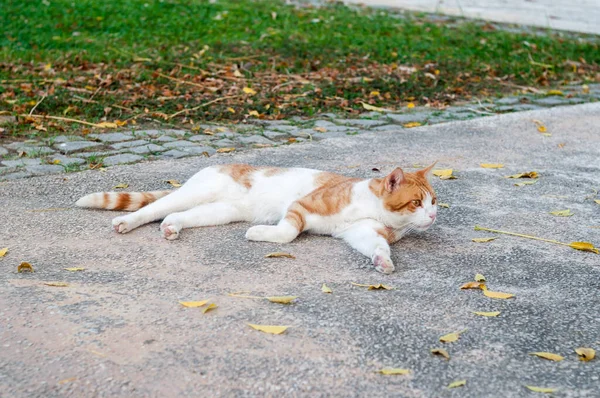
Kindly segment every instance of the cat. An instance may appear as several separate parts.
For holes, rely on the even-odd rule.
[[[135,211],[134,213],[114,218],[111,224],[117,233],[126,233],[142,225],[164,218],[160,228],[165,239],[176,239],[183,228],[219,225],[242,221],[277,225],[257,225],[247,229],[246,238],[253,241],[289,243],[304,231],[344,239],[350,246],[370,258],[377,271],[387,274],[394,272],[394,265],[390,257],[390,245],[412,230],[424,231],[434,224],[437,212],[436,196],[427,178],[434,165],[412,173],[397,168],[384,178],[360,179],[318,170],[299,168],[256,167],[244,164],[230,164],[207,167],[201,170],[176,191],[132,192],[104,192],[89,194],[75,202],[80,207]]]

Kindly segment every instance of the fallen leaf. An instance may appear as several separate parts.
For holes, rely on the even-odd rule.
[[[228,111],[231,113],[236,113],[235,109],[234,109],[230,107],[228,107],[227,110]]]
[[[552,215],[560,217],[569,217],[575,215],[568,209],[566,210],[558,210],[550,212]]]
[[[485,282],[486,280],[485,276],[481,274],[477,273],[479,274],[476,274],[474,278],[476,280],[474,281],[481,282]]]
[[[439,169],[437,170],[433,170],[432,173],[434,176],[438,176],[440,179],[445,180],[452,179],[456,179],[456,177],[451,173],[453,173],[453,169]]]
[[[3,248],[1,249],[0,250],[0,258],[5,256],[7,254],[8,250],[8,248]]]
[[[451,206],[447,203],[438,203],[438,206],[441,207],[445,208],[449,208]]]
[[[472,241],[475,242],[480,243],[484,243],[492,241],[498,238],[473,238]]]
[[[85,269],[86,268],[76,267],[73,267],[69,268],[63,268],[66,270],[72,272],[84,271]]]
[[[371,91],[369,95],[371,97],[373,97],[380,96],[380,92],[378,91]]]
[[[352,285],[362,287],[367,287],[369,291],[370,290],[393,290],[394,288],[390,286],[382,284],[373,285],[369,284],[362,284],[351,282]]]
[[[326,128],[322,127],[317,127],[313,128],[313,130],[319,132],[324,133],[328,130]]]
[[[587,348],[582,347],[575,349],[575,351],[579,356],[579,360],[587,362],[593,360],[595,357],[595,350],[591,348]]]
[[[539,177],[539,175],[537,172],[533,171],[529,172],[528,172],[516,174],[504,177],[507,178],[511,178],[515,179],[524,178],[528,178],[535,179]]]
[[[73,377],[65,379],[59,381],[58,384],[60,385],[64,384],[77,380],[77,377]]]
[[[55,165],[60,165],[61,163],[60,159],[56,159],[51,162],[51,163]]]
[[[537,128],[537,130],[541,133],[545,133],[547,130],[546,126],[542,125],[539,125]]]
[[[403,127],[407,128],[411,128],[418,127],[422,125],[420,122],[411,122],[404,124]]]
[[[458,340],[460,336],[460,334],[464,333],[466,330],[466,329],[460,332],[456,332],[450,333],[440,337],[439,339],[440,341],[445,343],[454,342]]]
[[[458,387],[465,386],[467,382],[466,380],[461,380],[450,383],[447,387],[448,388],[454,388]]]
[[[484,290],[484,294],[487,298],[488,297],[496,299],[507,299],[515,297],[514,294],[505,293],[501,292],[490,291],[488,290]]]
[[[525,385],[525,387],[532,391],[536,392],[545,393],[553,393],[558,390],[554,388],[548,388],[540,387]]]
[[[248,324],[248,326],[249,326],[256,330],[271,334],[281,334],[287,330],[288,326],[280,326],[264,325]]]
[[[504,168],[504,166],[503,164],[495,163],[497,164],[487,163],[483,163],[479,165],[483,168],[495,169]]]
[[[460,288],[461,290],[472,289],[477,289],[484,290],[485,284],[477,281],[472,281],[470,282],[464,283]]]
[[[529,354],[531,355],[538,356],[538,357],[553,361],[557,361],[555,362],[561,361],[565,358],[564,357],[560,355],[547,352],[533,352]]]
[[[525,182],[515,183],[514,186],[518,186],[519,187],[527,185],[532,185],[536,183],[538,181],[529,181]]]
[[[361,102],[362,105],[364,109],[371,111],[381,112],[381,113],[385,112],[389,112],[389,110],[371,105],[364,102]]]
[[[273,296],[271,297],[266,297],[266,299],[270,301],[270,302],[282,304],[289,304],[299,296]]]
[[[121,189],[128,188],[129,186],[129,184],[125,183],[121,183],[113,187],[113,189]]]
[[[125,121],[115,120],[115,124],[119,127],[126,126],[128,122],[129,121]]]
[[[220,148],[215,152],[222,153],[226,153],[235,151],[235,148],[231,147],[228,147],[224,148]]]
[[[589,86],[584,84],[584,85],[581,86],[582,90],[582,93],[587,94],[589,94],[590,90]]]
[[[501,312],[499,311],[489,312],[473,311],[474,314],[487,317],[497,317]]]
[[[332,290],[325,284],[323,284],[321,288],[321,291],[324,293],[332,293]]]
[[[205,300],[201,301],[193,301],[185,302],[179,301],[179,303],[185,307],[190,308],[194,308],[201,307],[205,305],[210,301],[208,300]]]
[[[248,87],[244,87],[243,90],[244,93],[251,95],[255,95],[257,92],[253,89]]]
[[[166,180],[166,182],[172,186],[177,188],[182,186],[182,185],[179,181],[175,180]]]
[[[25,272],[34,272],[34,270],[32,266],[27,262],[23,262],[18,266],[17,271],[18,273]]]
[[[415,104],[411,102],[412,103],[408,103],[407,106],[408,109],[413,109],[415,106]]]
[[[55,287],[68,287],[69,285],[68,283],[64,282],[44,282],[44,285]]]
[[[249,110],[248,116],[260,117],[260,116],[259,112],[255,110],[251,110],[250,112]]]
[[[102,123],[95,124],[94,127],[103,128],[116,128],[118,127],[117,123],[109,122],[100,122]]]
[[[595,201],[594,199],[594,202],[600,205],[600,200],[596,199]]]
[[[448,353],[445,349],[439,348],[435,349],[432,349],[430,352],[434,355],[442,356],[443,357],[448,360],[450,360],[450,357]]]
[[[394,368],[384,368],[379,370],[376,372],[385,375],[406,375],[411,373],[410,369]]]
[[[212,303],[210,303],[207,307],[202,310],[203,314],[214,309],[218,308],[218,306],[216,304]]]
[[[279,258],[283,257],[295,259],[296,257],[293,255],[289,253],[283,252],[275,252],[265,255],[265,258]]]
[[[599,250],[592,245],[594,244],[587,242],[570,242],[569,246],[575,249],[583,251],[587,251],[592,252],[596,254],[599,254]]]
[[[549,96],[555,95],[556,96],[564,96],[564,93],[562,91],[558,90],[550,90],[546,92],[546,95]]]

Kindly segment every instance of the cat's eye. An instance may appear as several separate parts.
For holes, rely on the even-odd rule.
[[[436,198],[433,198],[432,201],[432,205],[435,205],[436,203]]]
[[[421,205],[421,200],[412,200],[412,204],[417,207],[420,207]]]

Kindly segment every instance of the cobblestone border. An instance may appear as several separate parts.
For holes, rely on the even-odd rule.
[[[286,121],[249,120],[247,124],[232,124],[228,125],[208,124],[195,125],[191,130],[168,129],[128,130],[118,132],[91,134],[84,136],[59,136],[48,139],[13,142],[0,145],[0,181],[50,174],[68,173],[87,169],[159,159],[176,159],[191,156],[211,156],[220,151],[243,150],[260,147],[296,144],[305,141],[317,141],[327,138],[350,136],[367,132],[390,131],[401,131],[406,128],[417,125],[429,125],[458,120],[464,120],[502,113],[531,110],[596,101],[600,100],[600,83],[588,87],[574,86],[563,87],[562,95],[518,95],[480,102],[473,102],[449,107],[444,110],[422,107],[393,112],[370,112],[361,114],[359,118],[351,119],[335,114],[323,114],[314,120],[296,117]]]

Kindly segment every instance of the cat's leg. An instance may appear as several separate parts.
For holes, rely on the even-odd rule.
[[[244,212],[231,204],[219,202],[214,202],[197,206],[189,210],[168,215],[162,223],[160,228],[164,237],[167,239],[172,240],[177,238],[181,229],[186,228],[220,225],[238,221],[245,221],[249,218]]]
[[[390,248],[388,242],[384,237],[384,233],[385,229],[384,225],[374,220],[361,220],[342,232],[334,236],[344,239],[350,246],[371,259],[376,270],[386,274],[391,274],[394,270],[394,265],[390,257]]]
[[[246,239],[254,241],[263,241],[277,243],[288,243],[294,240],[301,232],[297,227],[284,218],[276,226],[264,225],[259,225],[249,228],[246,233]]]

